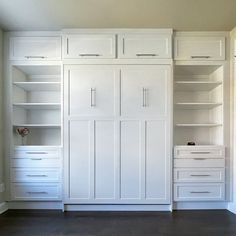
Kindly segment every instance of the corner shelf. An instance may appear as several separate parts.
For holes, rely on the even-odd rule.
[[[190,102],[188,103],[184,103],[180,102],[182,103],[175,103],[175,106],[179,108],[180,109],[191,109],[189,110],[195,109],[199,110],[204,109],[211,109],[218,106],[222,105],[222,103],[199,103],[201,102],[194,103]]]
[[[60,103],[13,103],[13,106],[25,109],[32,109],[45,110],[49,109],[51,110],[55,110],[60,109],[61,105]]]
[[[209,91],[217,87],[222,84],[222,82],[208,81],[176,81],[175,84],[175,90],[178,91]]]
[[[25,90],[26,91],[60,91],[60,89],[61,83],[59,82],[15,82],[12,84],[20,88]]]

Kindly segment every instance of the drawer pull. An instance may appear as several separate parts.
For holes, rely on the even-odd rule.
[[[191,174],[190,176],[195,177],[207,177],[212,175],[206,174],[198,174],[200,175],[195,174]]]
[[[190,153],[193,154],[210,154],[212,152],[206,151],[201,151],[203,152],[199,151],[201,152],[194,151]]]
[[[25,152],[28,154],[49,154],[46,152]]]
[[[37,191],[33,192],[26,192],[29,194],[48,194],[48,192],[42,191]]]
[[[43,56],[25,56],[25,58],[30,59],[45,59],[47,57]]]
[[[206,158],[194,158],[194,160],[206,160]]]
[[[31,160],[42,160],[42,158],[31,158]]]
[[[136,54],[136,56],[139,56],[137,57],[142,56],[158,56],[158,54]]]
[[[192,191],[189,193],[194,194],[208,194],[212,192],[207,191]]]
[[[97,54],[80,54],[78,55],[83,57],[84,56],[95,56],[96,57],[101,56],[103,55]]]
[[[208,59],[212,57],[209,56],[191,56],[192,59],[199,59],[197,58],[202,59],[200,58]]]
[[[25,175],[28,177],[47,177],[47,175]]]

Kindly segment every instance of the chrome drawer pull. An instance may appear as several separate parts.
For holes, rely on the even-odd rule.
[[[137,57],[142,56],[158,56],[158,54],[136,54],[136,56],[139,56]]]
[[[203,58],[208,59],[212,57],[210,56],[191,56],[192,59]]]
[[[31,158],[31,160],[42,160],[42,158]]]
[[[91,88],[90,91],[90,105],[91,107],[95,107],[96,105],[96,88]]]
[[[206,158],[194,158],[194,160],[206,160]]]
[[[193,174],[189,176],[196,177],[207,177],[212,175],[204,174],[206,175],[202,174],[196,175],[198,174],[195,175]]]
[[[46,152],[26,152],[26,154],[49,154]]]
[[[208,194],[212,192],[206,191],[192,191],[189,193],[194,194],[199,194],[197,193],[202,194]]]
[[[209,154],[212,153],[208,151],[204,151],[200,152],[202,151],[199,152],[195,151],[197,152],[194,151],[190,153],[193,154]]]
[[[99,54],[79,54],[79,56],[97,56],[95,57],[100,56],[102,55]]]
[[[39,59],[37,58],[44,59],[47,57],[43,56],[25,56],[25,58],[30,59],[35,59],[33,58]]]
[[[42,191],[40,192],[26,192],[29,194],[48,194],[48,192]]]
[[[28,177],[47,177],[47,175],[25,175]]]

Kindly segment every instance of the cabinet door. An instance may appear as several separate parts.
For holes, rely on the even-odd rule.
[[[171,35],[159,34],[127,34],[123,35],[119,35],[119,57],[124,58],[149,58],[147,59],[154,58],[171,58]]]
[[[115,35],[105,34],[80,34],[76,35],[66,35],[64,38],[64,54],[63,52],[64,58],[72,58],[70,59],[77,58],[84,59],[105,58],[115,58]]]
[[[10,59],[13,60],[61,60],[61,38],[59,37],[11,37],[10,40]]]
[[[170,77],[170,66],[156,66],[129,66],[122,68],[121,73],[121,115],[124,116],[167,116],[167,109],[169,89]]]
[[[223,37],[203,37],[198,36],[194,37],[184,36],[176,36],[174,42],[175,51],[174,56],[175,60],[225,60],[225,38]]]
[[[118,71],[110,66],[69,66],[66,70],[66,74],[67,78],[65,82],[66,94],[68,98],[68,102],[67,106],[68,110],[68,115],[73,116],[113,116],[115,113],[115,105],[116,87],[116,80],[118,73]]]

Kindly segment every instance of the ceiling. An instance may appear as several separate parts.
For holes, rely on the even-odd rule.
[[[0,26],[5,30],[59,30],[63,28],[173,28],[177,30],[186,30],[203,31],[208,30],[212,31],[231,30],[236,26],[236,0],[0,0]]]

